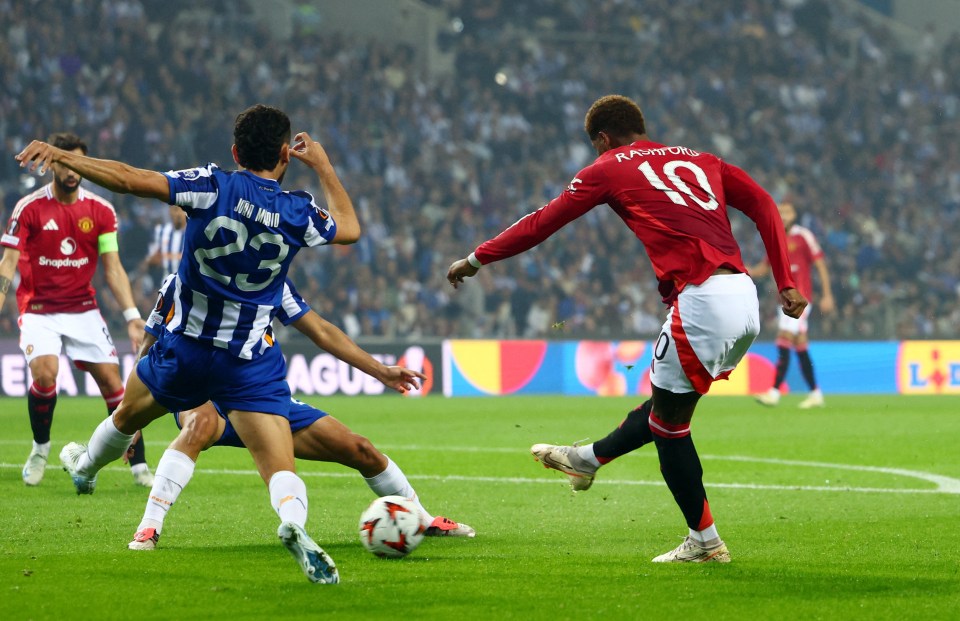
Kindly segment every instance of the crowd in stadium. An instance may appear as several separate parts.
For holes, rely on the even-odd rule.
[[[824,0],[694,2],[690,0],[605,0],[592,3],[432,0],[463,26],[442,33],[441,48],[456,56],[452,76],[432,77],[415,68],[412,49],[342,36],[305,21],[290,39],[276,40],[244,18],[238,3],[212,2],[210,11],[170,23],[169,11],[180,4],[111,0],[79,3],[30,3],[0,0],[0,186],[3,221],[38,180],[21,173],[12,157],[31,139],[64,129],[85,137],[93,154],[161,171],[214,161],[227,168],[233,115],[256,101],[287,110],[296,126],[324,143],[359,211],[365,235],[357,245],[311,251],[296,259],[290,277],[317,311],[356,338],[492,337],[615,338],[655,336],[664,315],[652,273],[638,243],[610,210],[599,208],[509,265],[491,266],[453,296],[444,276],[451,261],[560,192],[574,174],[594,156],[582,128],[585,110],[597,96],[617,91],[640,102],[652,140],[710,151],[744,168],[778,199],[791,199],[826,250],[838,312],[814,318],[812,333],[818,337],[876,339],[953,337],[960,322],[960,234],[960,36],[939,47],[926,40],[905,49],[881,26]],[[154,226],[169,215],[165,205],[110,195],[121,220],[121,253],[144,310],[150,307],[160,274],[142,265]],[[748,265],[762,259],[762,245],[745,218],[732,216]],[[283,185],[320,191],[314,178],[295,164]],[[3,334],[15,334],[16,310],[12,296],[0,313]],[[777,299],[770,282],[763,282],[765,314],[773,318]],[[103,298],[107,320],[120,317]],[[774,322],[760,336],[773,338]]]

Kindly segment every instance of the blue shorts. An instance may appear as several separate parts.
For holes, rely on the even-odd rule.
[[[291,398],[288,416],[291,432],[295,433],[308,427],[316,421],[328,415],[327,413],[295,399]],[[221,407],[217,403],[213,403],[218,413],[224,420],[226,425],[222,435],[212,446],[228,446],[245,448],[245,446]],[[174,416],[177,426],[182,429],[179,416],[180,412],[174,412]]]
[[[202,344],[192,338],[170,333],[164,330],[157,341],[137,364],[137,373],[156,401],[171,411],[180,411],[194,408],[208,401],[214,401],[226,411],[235,410],[267,413],[286,416],[290,408],[291,394],[286,378],[286,366],[279,345],[270,346],[263,355],[253,360],[244,360],[231,355],[228,351]]]

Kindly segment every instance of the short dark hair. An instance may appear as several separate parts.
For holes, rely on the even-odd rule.
[[[261,104],[257,104],[245,110],[237,116],[234,127],[234,142],[237,148],[238,163],[247,170],[264,171],[274,169],[279,161],[281,147],[290,141],[291,133],[291,126],[289,118],[282,110]]]
[[[591,140],[595,140],[601,131],[617,137],[626,137],[632,134],[646,134],[645,123],[642,111],[634,101],[622,95],[607,95],[595,101],[586,114],[584,123],[585,130]]]
[[[57,148],[69,151],[80,149],[85,156],[88,152],[88,148],[86,144],[80,137],[75,134],[67,132],[58,132],[50,135],[47,140],[48,143]]]

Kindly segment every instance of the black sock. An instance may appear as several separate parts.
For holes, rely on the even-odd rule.
[[[130,466],[146,463],[145,451],[145,447],[142,433],[140,433],[135,442],[131,445],[132,451],[129,461]]]
[[[605,464],[654,440],[649,425],[649,417],[652,407],[652,400],[648,400],[639,407],[631,411],[619,426],[604,438],[594,443],[593,447],[594,453],[600,463]]]
[[[790,349],[785,347],[778,347],[778,359],[776,367],[776,372],[773,387],[778,390],[783,382],[789,367],[790,361]]]
[[[662,476],[680,508],[689,528],[700,531],[714,523],[710,514],[705,491],[702,480],[702,467],[690,434],[677,438],[665,438],[655,434],[654,439],[659,455]]]
[[[798,358],[803,376],[811,391],[817,388],[812,361],[807,350],[797,352]]]
[[[36,395],[33,384],[28,392],[28,410],[33,437],[34,441],[39,444],[44,444],[50,442],[50,433],[54,411],[57,400],[57,394],[54,390],[52,397],[44,397]]]

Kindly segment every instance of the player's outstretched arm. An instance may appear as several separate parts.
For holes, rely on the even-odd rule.
[[[820,303],[821,310],[825,313],[834,313],[836,306],[832,291],[830,276],[825,259],[822,257],[814,261],[814,265],[818,271],[822,292]]]
[[[37,171],[43,175],[52,163],[59,162],[94,183],[116,193],[132,194],[146,198],[153,198],[165,202],[169,202],[169,184],[166,177],[159,172],[136,168],[118,161],[99,159],[60,149],[41,141],[33,141],[14,158],[20,162],[20,167],[26,167],[30,172]]]
[[[134,353],[138,352],[144,336],[144,327],[145,323],[135,305],[129,278],[120,260],[118,252],[113,251],[101,253],[101,259],[103,263],[105,279],[115,298],[122,309],[132,347]]]
[[[16,271],[20,255],[20,251],[9,247],[4,248],[2,259],[0,259],[0,309],[2,309],[8,293],[11,288],[13,279]]]
[[[725,197],[728,204],[742,212],[754,222],[763,242],[767,255],[769,266],[782,297],[783,292],[796,286],[791,273],[784,227],[775,203],[770,195],[753,180],[747,173],[735,166],[722,161],[721,168]]]
[[[320,143],[315,141],[305,131],[295,135],[289,154],[313,169],[318,176],[323,189],[328,209],[336,222],[337,230],[333,243],[348,244],[356,242],[360,238],[361,228],[352,201],[342,185],[325,151]]]
[[[423,380],[427,377],[419,372],[399,366],[388,366],[378,361],[361,348],[337,327],[310,310],[291,324],[298,330],[309,338],[318,346],[343,361],[375,378],[388,387],[402,393],[419,387],[419,380]]]

